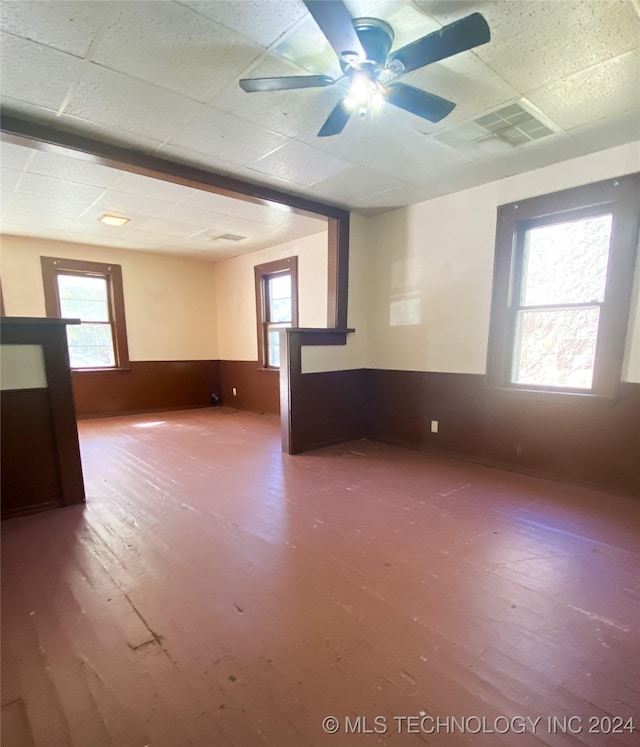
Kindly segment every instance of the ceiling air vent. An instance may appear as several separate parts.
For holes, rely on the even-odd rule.
[[[239,242],[247,237],[227,233],[219,236],[215,237],[215,241],[221,240],[224,241]]]
[[[553,130],[524,108],[518,103],[514,103],[506,107],[497,110],[474,120],[475,123],[490,133],[515,146],[553,134]]]
[[[554,133],[554,129],[519,103],[513,103],[468,122],[433,134],[433,138],[446,145],[469,156],[482,157],[504,152]]]

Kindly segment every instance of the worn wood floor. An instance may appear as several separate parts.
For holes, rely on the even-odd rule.
[[[2,746],[238,747],[328,745],[639,745],[639,733],[627,730],[639,711],[639,502],[626,498],[363,441],[296,457],[281,455],[277,418],[222,410],[202,410],[80,422],[87,504],[2,523]]]

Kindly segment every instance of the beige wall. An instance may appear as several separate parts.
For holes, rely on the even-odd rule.
[[[483,374],[486,369],[497,207],[502,204],[640,170],[640,142],[596,153],[370,218],[368,256],[370,283],[367,304],[369,324],[367,331],[367,366],[374,368]],[[625,380],[640,381],[640,312],[638,306],[638,266],[636,270],[636,285],[623,376]]]
[[[216,266],[216,280],[215,291],[218,321],[219,358],[223,360],[256,361],[258,357],[254,266],[286,257],[298,255],[299,326],[312,327],[327,327],[327,294],[328,272],[327,231],[314,235],[220,262]]]
[[[189,360],[214,359],[218,357],[215,294],[215,268],[212,264],[151,253],[3,235],[0,250],[0,272],[7,315],[45,317],[40,255],[118,264],[122,266],[127,329],[130,358],[135,361],[156,360]]]

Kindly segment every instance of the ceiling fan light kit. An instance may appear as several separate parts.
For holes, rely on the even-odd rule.
[[[357,111],[362,120],[369,113],[380,109],[386,102],[431,122],[439,122],[455,108],[455,103],[436,95],[398,81],[404,74],[486,43],[490,40],[490,29],[485,19],[478,12],[469,15],[390,53],[394,38],[394,32],[391,26],[381,19],[366,17],[352,19],[342,0],[304,0],[304,4],[338,56],[343,75],[335,80],[325,75],[291,76],[239,80],[240,87],[248,93],[321,87],[346,83],[348,90],[334,108],[318,133],[319,138],[341,133],[353,113]]]

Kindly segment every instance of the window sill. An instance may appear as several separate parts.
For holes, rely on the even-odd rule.
[[[540,397],[551,400],[554,398],[560,398],[566,400],[571,398],[580,401],[615,401],[618,397],[617,391],[612,393],[601,393],[573,390],[551,389],[541,389],[521,387],[517,387],[497,386],[487,385],[487,391],[490,395],[511,397],[516,398],[531,399]]]
[[[130,372],[132,369],[129,367],[107,367],[103,368],[71,368],[72,375],[77,373],[81,374],[100,373],[119,373]]]

